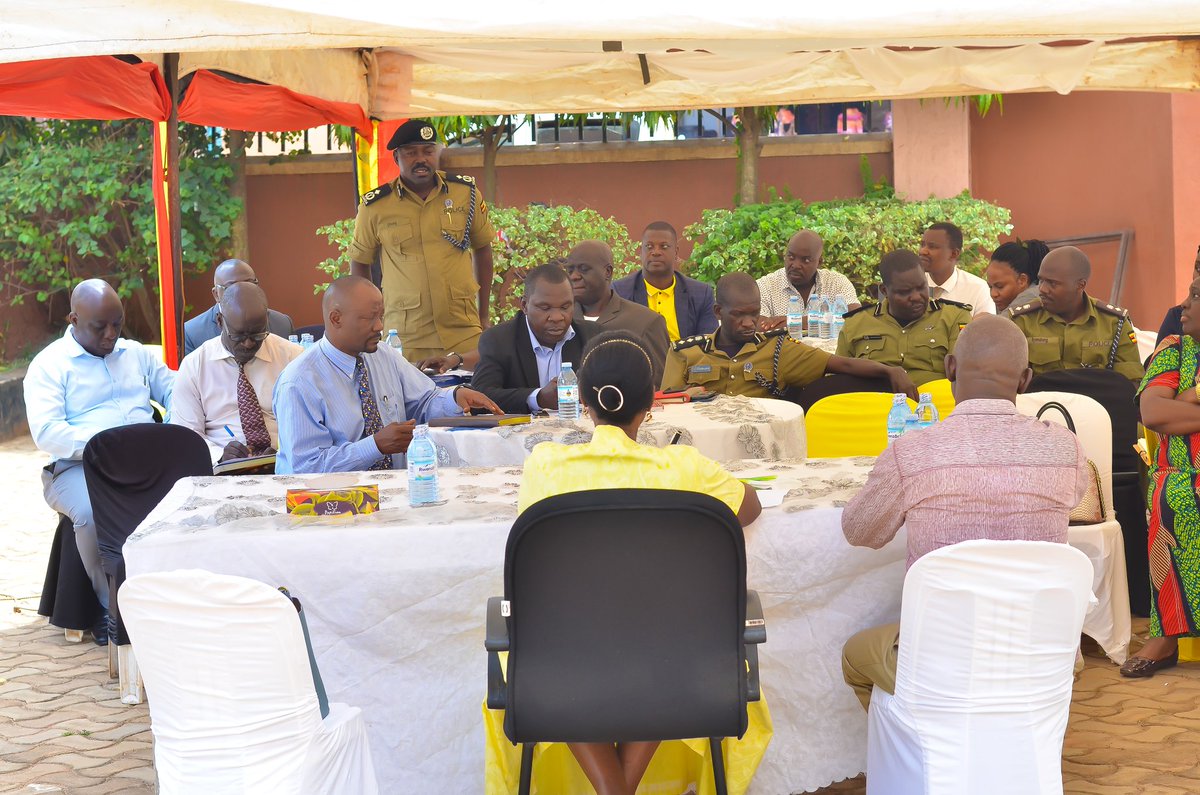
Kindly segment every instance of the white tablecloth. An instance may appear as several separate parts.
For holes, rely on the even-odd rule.
[[[514,517],[520,469],[462,468],[441,473],[448,505],[409,510],[403,473],[354,473],[332,476],[194,478],[180,482],[125,544],[128,575],[195,566],[287,586],[304,601],[318,662],[331,699],[362,707],[379,776],[393,792],[476,792],[482,789],[484,744],[480,708],[484,687],[483,621],[486,597],[502,594],[502,565],[507,531]],[[905,558],[904,533],[880,551],[848,546],[840,531],[840,509],[866,479],[870,458],[796,462],[736,461],[727,465],[741,474],[776,474],[787,497],[746,530],[748,584],[760,592],[768,624],[768,642],[760,648],[763,681],[776,729],[751,791],[770,795],[818,788],[865,770],[866,717],[841,678],[840,653],[844,640],[858,630],[898,619]],[[291,520],[281,515],[285,488],[337,486],[379,482],[384,509],[375,515],[348,520]],[[1111,636],[1118,620],[1089,614],[1085,629],[1110,650],[1128,640],[1128,611],[1123,638]],[[1084,549],[1110,578],[1116,562],[1093,556],[1116,549],[1124,579],[1119,530],[1114,541]]]
[[[694,446],[705,455],[716,460],[801,458],[806,455],[806,435],[803,423],[803,409],[788,401],[720,395],[710,402],[668,405],[652,410],[652,417],[639,429],[638,442],[663,448],[680,432],[679,443]],[[487,429],[431,428],[431,437],[439,449],[439,460],[445,466],[520,466],[536,444],[545,441],[575,444],[591,441],[593,425],[585,416],[573,422],[553,418],[536,418],[529,424]]]

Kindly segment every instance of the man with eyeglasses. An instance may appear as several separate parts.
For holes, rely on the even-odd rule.
[[[190,428],[206,439],[215,463],[274,452],[278,445],[278,427],[271,403],[275,383],[286,366],[304,351],[301,347],[271,332],[269,328],[267,297],[256,283],[245,281],[228,285],[222,292],[216,315],[220,336],[207,341],[183,360],[178,373],[168,422]]]
[[[217,322],[218,306],[216,304],[208,310],[184,323],[184,357],[191,353],[207,341],[218,337],[221,333],[221,329]],[[221,263],[214,269],[212,295],[217,304],[221,301],[224,290],[231,285],[239,283],[249,283],[258,284],[258,280],[252,267],[246,262],[236,259],[230,259]],[[269,331],[285,339],[294,332],[293,321],[288,315],[268,309]]]

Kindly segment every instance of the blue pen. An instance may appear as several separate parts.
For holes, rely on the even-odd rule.
[[[224,428],[231,438],[236,440],[236,436],[228,425],[223,425]]]

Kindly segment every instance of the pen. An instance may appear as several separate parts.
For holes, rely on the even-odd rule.
[[[231,429],[229,425],[223,425],[224,428],[230,437],[236,440],[236,436]]]
[[[669,444],[670,445],[674,445],[678,443],[682,435],[682,431],[676,431]]]

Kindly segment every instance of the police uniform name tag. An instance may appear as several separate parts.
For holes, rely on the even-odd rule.
[[[1029,341],[1032,344],[1049,344],[1053,342],[1052,338],[1044,337],[1031,337]]]
[[[706,374],[710,374],[712,371],[712,365],[694,365],[689,368],[689,374],[693,375]]]

